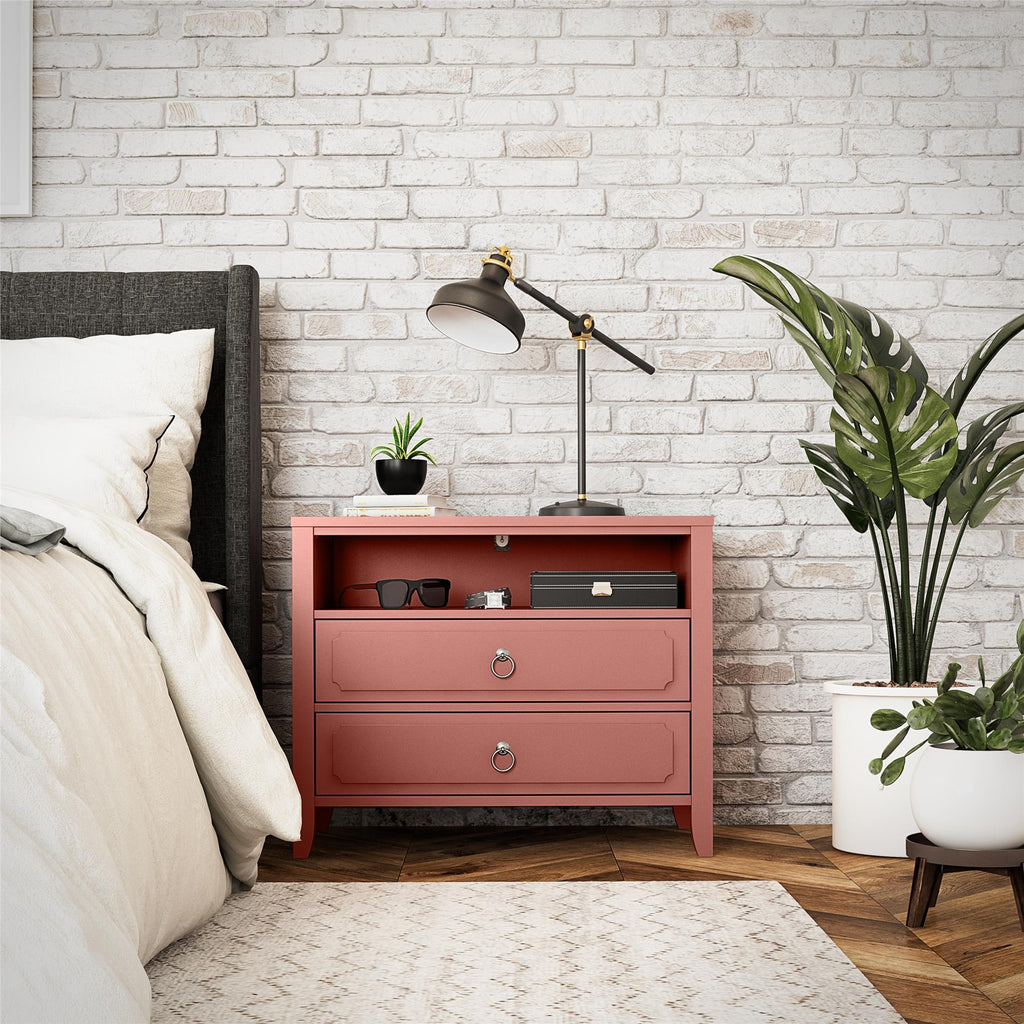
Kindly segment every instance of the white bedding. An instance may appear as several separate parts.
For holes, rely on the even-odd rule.
[[[251,885],[266,834],[294,841],[300,832],[300,801],[285,757],[269,728],[250,683],[195,574],[169,546],[136,525],[39,496],[10,491],[3,502],[31,510],[67,526],[66,545],[38,557],[2,552],[3,818],[2,1018],[6,1022],[116,1022],[149,1020],[149,985],[142,965],[159,950],[213,915],[231,889],[233,878]]]
[[[59,417],[159,417],[168,426],[149,472],[149,501],[141,506],[143,528],[167,541],[191,566],[190,529],[191,482],[190,474],[201,432],[201,418],[209,388],[214,348],[214,328],[130,336],[100,335],[80,339],[72,337],[3,339],[0,395],[6,436],[26,438],[10,421],[11,416],[34,416],[48,420]],[[21,481],[13,486],[72,496],[72,492]]]

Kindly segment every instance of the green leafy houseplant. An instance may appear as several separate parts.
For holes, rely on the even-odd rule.
[[[413,440],[423,424],[423,416],[415,424],[411,424],[411,413],[408,413],[404,424],[397,418],[392,430],[393,445],[377,445],[371,452],[371,457],[378,454],[383,454],[386,458],[398,460],[411,460],[417,458],[424,458],[436,467],[436,461],[427,451],[423,450],[423,446],[434,438],[425,437],[413,444]]]
[[[995,447],[1015,416],[1024,414],[1024,401],[1012,403],[959,427],[956,418],[984,371],[1001,349],[1024,329],[1024,315],[1015,317],[988,337],[941,394],[930,386],[927,370],[909,342],[876,313],[830,295],[779,265],[747,256],[732,256],[719,263],[714,270],[738,279],[777,310],[789,336],[799,344],[832,391],[835,404],[830,419],[835,445],[800,442],[821,482],[852,527],[859,533],[870,533],[883,598],[892,682],[903,687],[926,680],[941,605],[966,528],[978,526],[1024,473],[1024,440]],[[928,508],[927,526],[920,550],[912,550],[907,499],[922,500]],[[945,548],[950,526],[957,528],[947,558]],[[916,588],[912,585],[912,566],[919,561]]]
[[[985,684],[984,661],[979,657],[978,666],[982,685],[973,694],[963,690],[952,689],[961,666],[952,662],[937,688],[939,696],[934,700],[913,701],[913,709],[905,716],[896,710],[884,709],[874,712],[870,719],[872,727],[880,731],[900,730],[879,756],[867,765],[872,774],[879,775],[883,786],[892,784],[902,775],[907,757],[925,744],[953,743],[957,749],[978,751],[989,750],[1008,750],[1015,753],[1024,753],[1024,620],[1017,629],[1017,646],[1021,653],[1006,672],[989,687]],[[895,753],[912,730],[927,730],[929,735],[905,753],[885,765],[885,760]]]

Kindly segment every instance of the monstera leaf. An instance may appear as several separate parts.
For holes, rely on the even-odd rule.
[[[963,367],[945,391],[944,396],[955,418],[958,415],[969,394],[985,369],[1002,348],[1014,337],[1024,329],[1024,313],[1008,322],[990,335]]]
[[[837,300],[859,332],[870,357],[868,364],[888,367],[909,373],[917,383],[920,391],[928,382],[928,371],[909,342],[896,332],[889,323],[876,313],[847,300]]]
[[[947,477],[956,460],[956,424],[943,397],[927,386],[923,388],[913,416],[909,416],[918,385],[910,374],[884,367],[869,367],[856,374],[839,374],[833,394],[839,408],[832,411],[830,426],[835,433],[838,456],[877,497],[884,498],[892,490],[902,488],[915,497],[923,498],[935,492]]]
[[[874,501],[866,487],[839,458],[835,446],[823,445],[801,440],[800,444],[820,480],[835,503],[854,529],[859,533],[866,532],[871,521],[883,529],[888,527],[894,515],[895,503],[891,493],[884,498],[880,504],[882,514],[881,522],[876,514]]]
[[[1024,440],[1009,445],[997,452],[988,451],[968,464],[952,483],[947,492],[946,500],[951,521],[957,525],[966,517],[971,528],[978,526],[1024,473]]]
[[[963,471],[968,464],[994,451],[996,443],[1008,428],[1011,420],[1018,415],[1024,415],[1024,402],[1017,402],[1003,407],[978,418],[970,423],[962,433],[964,437],[964,446],[958,450],[956,461],[946,480],[938,490],[926,500],[929,505],[934,505],[943,499],[952,483]]]
[[[714,266],[716,271],[739,279],[763,299],[783,314],[783,322],[790,336],[804,349],[815,368],[832,388],[835,384],[836,374],[844,372],[857,372],[864,364],[865,352],[861,333],[836,300],[789,270],[767,261],[745,256],[732,256]]]

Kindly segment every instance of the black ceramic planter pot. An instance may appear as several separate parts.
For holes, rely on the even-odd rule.
[[[418,493],[425,481],[428,467],[427,461],[423,459],[380,459],[375,462],[375,470],[378,482],[385,494],[392,495]]]

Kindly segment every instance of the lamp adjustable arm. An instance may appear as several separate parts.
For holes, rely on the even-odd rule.
[[[553,299],[536,289],[528,282],[521,278],[512,278],[514,285],[543,305],[565,319],[569,323],[576,321],[579,317]],[[648,374],[655,374],[655,368],[646,361],[615,341],[599,330],[594,329],[591,336]]]

